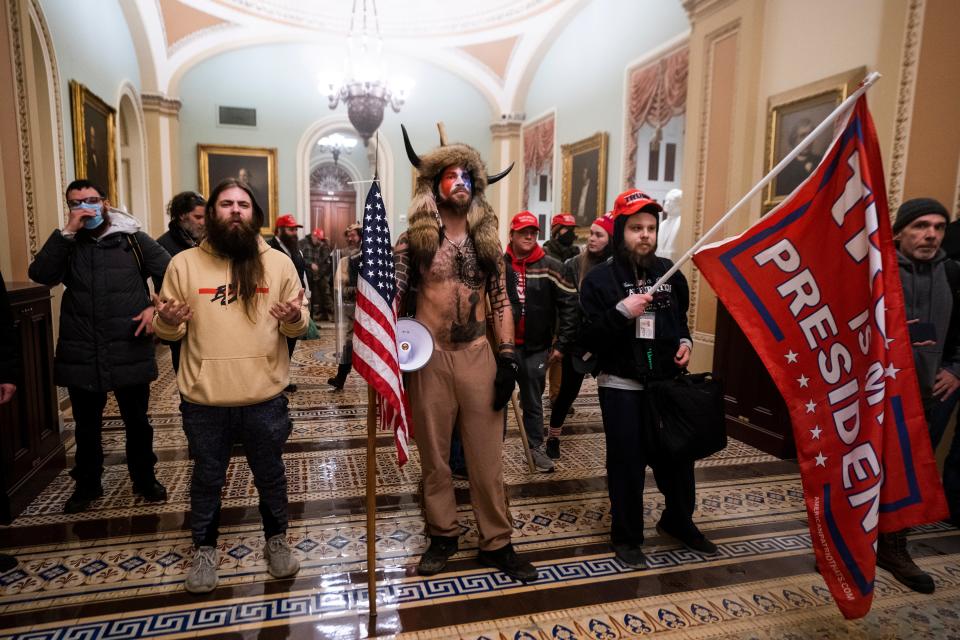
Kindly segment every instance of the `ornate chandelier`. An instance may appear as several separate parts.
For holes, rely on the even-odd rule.
[[[382,122],[385,108],[388,103],[397,114],[405,101],[412,83],[404,79],[392,77],[388,83],[382,59],[383,42],[380,32],[375,0],[360,0],[362,5],[359,11],[355,0],[352,9],[348,39],[348,52],[343,77],[321,81],[320,90],[328,96],[330,109],[336,109],[340,102],[346,103],[350,122],[361,137],[365,146]],[[372,11],[372,27],[368,26],[368,1]]]
[[[345,136],[339,133],[333,133],[320,139],[317,143],[321,152],[328,152],[332,154],[335,166],[337,165],[340,154],[345,150],[349,153],[357,144],[357,139],[352,137]]]

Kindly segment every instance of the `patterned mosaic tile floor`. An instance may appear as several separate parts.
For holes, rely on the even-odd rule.
[[[240,451],[232,458],[224,494],[225,521],[220,533],[219,588],[202,599],[183,594],[181,584],[190,559],[188,486],[190,470],[168,351],[159,350],[161,376],[152,389],[151,409],[160,478],[171,494],[166,504],[152,505],[132,496],[123,458],[123,428],[112,400],[106,409],[104,496],[86,513],[67,516],[61,511],[73,482],[62,472],[9,528],[0,528],[0,546],[20,557],[20,567],[0,576],[0,638],[288,638],[384,636],[505,640],[569,638],[608,640],[651,634],[682,638],[960,638],[960,534],[940,522],[911,532],[911,546],[938,583],[934,596],[912,594],[881,572],[873,612],[863,621],[844,623],[813,566],[797,469],[732,439],[726,450],[698,463],[697,522],[721,548],[713,558],[687,551],[652,530],[664,501],[651,480],[644,501],[649,569],[635,572],[617,562],[608,549],[609,507],[604,488],[604,449],[595,385],[586,384],[563,442],[563,455],[554,474],[529,474],[512,414],[504,453],[516,547],[535,562],[541,577],[526,587],[475,562],[477,533],[465,481],[457,481],[462,537],[448,572],[427,579],[417,576],[413,567],[426,544],[417,495],[420,469],[416,449],[406,467],[398,469],[389,436],[380,439],[377,454],[379,508],[377,534],[379,619],[370,627],[365,573],[366,533],[362,499],[365,473],[365,389],[354,375],[342,393],[331,393],[323,382],[334,370],[330,331],[323,329],[320,341],[301,342],[295,355],[294,379],[301,389],[290,397],[294,428],[286,455],[292,516],[288,536],[303,566],[295,580],[277,581],[265,574],[262,537],[252,478]],[[67,410],[63,419],[69,435],[73,423]]]

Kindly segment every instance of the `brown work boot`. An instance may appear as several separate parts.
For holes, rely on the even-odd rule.
[[[907,549],[905,529],[894,533],[879,533],[877,551],[877,565],[888,571],[900,582],[911,589],[920,593],[929,594],[934,592],[936,586],[931,576],[918,567],[911,557]]]

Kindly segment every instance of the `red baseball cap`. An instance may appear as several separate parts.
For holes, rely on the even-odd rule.
[[[559,226],[563,226],[576,227],[576,222],[574,216],[569,213],[561,213],[554,216],[551,221],[551,227]]]
[[[612,239],[614,228],[614,220],[612,214],[609,212],[598,218],[591,225],[596,225],[604,229]]]
[[[326,239],[325,238],[325,237],[323,229],[318,227],[318,228],[313,229],[312,234],[315,237],[320,240]]]
[[[304,226],[297,223],[293,215],[289,214],[285,214],[277,218],[275,225],[276,228],[286,227],[295,228],[301,228]]]
[[[616,199],[612,213],[613,218],[623,215],[632,215],[645,208],[650,207],[650,213],[656,213],[662,211],[661,205],[645,193],[638,189],[630,189],[618,195]]]
[[[521,211],[513,217],[510,228],[512,232],[533,226],[539,230],[539,225],[537,217],[529,211]]]

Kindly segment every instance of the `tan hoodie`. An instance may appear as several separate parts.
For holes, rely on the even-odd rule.
[[[182,340],[181,360],[177,380],[180,392],[189,402],[213,406],[245,406],[265,401],[280,394],[289,381],[289,361],[286,337],[297,337],[307,330],[309,319],[308,309],[303,306],[299,322],[291,324],[279,322],[268,312],[273,304],[295,298],[301,287],[295,267],[288,256],[272,249],[261,238],[259,242],[266,280],[258,288],[259,304],[253,309],[254,323],[248,318],[239,299],[227,300],[224,293],[230,278],[230,261],[213,252],[207,242],[176,254],[169,264],[160,294],[161,299],[186,302],[192,310],[192,319],[178,326],[168,325],[156,314],[153,320],[156,335],[165,340]]]

